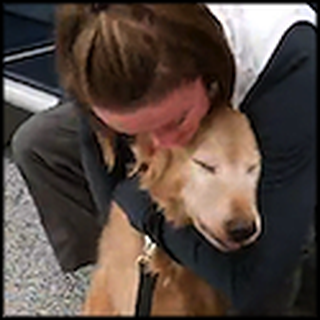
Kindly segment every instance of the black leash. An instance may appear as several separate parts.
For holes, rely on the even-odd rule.
[[[157,273],[153,273],[150,269],[149,264],[152,254],[156,246],[148,237],[147,242],[144,251],[141,256],[140,255],[138,259],[139,275],[139,283],[135,308],[135,315],[140,317],[145,316],[150,316],[151,312],[152,305],[153,293],[158,275]]]

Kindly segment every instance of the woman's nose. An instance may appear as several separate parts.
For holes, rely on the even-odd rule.
[[[176,144],[175,134],[165,133],[167,134],[156,133],[152,133],[151,136],[152,141],[155,148],[165,148],[170,147]]]

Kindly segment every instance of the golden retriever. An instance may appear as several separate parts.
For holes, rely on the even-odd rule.
[[[166,219],[178,227],[192,223],[204,237],[221,251],[232,251],[254,242],[260,233],[261,227],[260,217],[256,207],[256,189],[260,171],[260,155],[255,138],[247,118],[241,113],[228,106],[222,106],[215,109],[202,125],[195,137],[188,146],[181,148],[150,150],[147,136],[138,137],[133,149],[137,159],[137,168],[143,168],[141,175],[141,188],[147,189],[156,203],[163,209]],[[137,260],[143,251],[144,237],[131,226],[125,214],[117,204],[113,203],[108,222],[103,231],[99,246],[99,258],[91,280],[91,284],[82,311],[82,315],[134,315],[139,279]],[[227,299],[188,269],[176,263],[163,251],[157,247],[151,258],[150,267],[153,272],[158,273],[158,278],[154,289],[151,315],[184,315],[188,316],[205,315],[224,315],[229,305]],[[105,141],[106,158],[112,162],[110,155],[110,145]]]

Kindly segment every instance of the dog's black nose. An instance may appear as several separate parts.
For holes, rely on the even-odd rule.
[[[257,228],[255,222],[241,219],[235,219],[227,221],[225,227],[230,239],[231,240],[235,242],[242,242],[248,239],[249,238],[256,232]]]

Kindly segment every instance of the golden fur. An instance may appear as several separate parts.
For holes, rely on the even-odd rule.
[[[136,169],[145,168],[141,175],[141,188],[148,189],[152,197],[164,211],[166,218],[178,227],[191,222],[210,242],[221,250],[237,250],[242,246],[255,241],[260,232],[260,220],[256,205],[256,187],[260,170],[260,158],[255,139],[247,119],[239,112],[227,107],[221,107],[216,109],[203,125],[196,136],[187,147],[167,150],[154,150],[150,147],[147,136],[137,137],[137,141],[133,149],[137,159]],[[137,258],[142,252],[144,237],[131,226],[125,214],[116,203],[113,203],[108,222],[103,231],[100,242],[98,262],[92,276],[91,283],[83,309],[83,315],[133,315],[138,285],[138,277]],[[158,247],[151,259],[151,270],[159,273],[153,300],[152,315],[224,315],[228,307],[228,302],[222,295],[188,269],[176,263]],[[239,223],[254,223],[257,230],[254,234],[240,243],[231,240],[228,231],[231,223]],[[105,142],[106,159],[110,160],[111,142]]]

